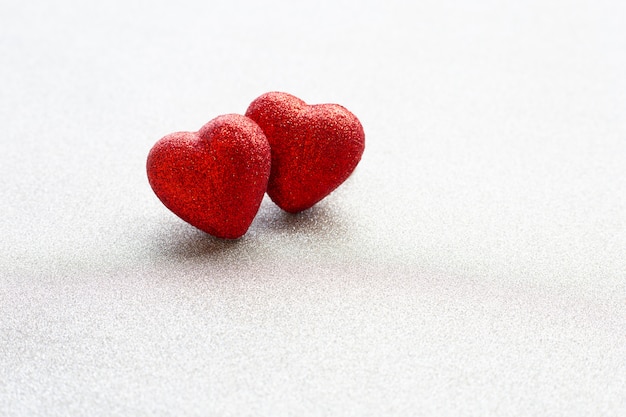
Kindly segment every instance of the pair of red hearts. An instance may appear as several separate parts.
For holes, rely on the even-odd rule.
[[[356,167],[364,150],[364,131],[358,119],[344,107],[336,104],[309,105],[296,97],[285,93],[269,92],[255,99],[247,109],[245,116],[234,114],[222,115],[205,124],[198,132],[180,132],[167,135],[156,143],[149,153],[147,161],[147,173],[150,185],[163,204],[186,222],[216,237],[233,239],[241,237],[248,229],[258,210],[265,192],[283,210],[294,213],[310,208],[329,194],[348,178]]]

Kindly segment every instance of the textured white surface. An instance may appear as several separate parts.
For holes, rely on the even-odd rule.
[[[0,199],[0,416],[197,415],[425,415],[429,416],[492,415],[626,416],[626,8],[622,1],[424,2],[409,7],[400,2],[244,2],[32,1],[5,0],[0,5]],[[269,90],[289,91],[309,102],[338,102],[360,117],[368,138],[363,162],[349,181],[320,205],[298,216],[285,215],[266,200],[248,234],[237,243],[214,240],[175,218],[150,192],[143,167],[151,144],[170,131],[194,130],[218,114],[244,112],[250,100]]]

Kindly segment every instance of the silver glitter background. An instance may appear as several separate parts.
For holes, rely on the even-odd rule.
[[[345,416],[626,415],[626,5],[608,0],[499,2],[485,1],[364,2],[124,1],[7,1],[0,2],[0,201],[0,416],[124,415],[147,416]],[[266,198],[248,234],[237,242],[214,240],[181,221],[161,205],[148,186],[144,161],[153,143],[168,132],[195,129],[219,114],[245,111],[251,99],[269,90],[287,91],[310,103],[337,102],[358,115],[366,131],[366,152],[354,175],[324,202],[299,216],[285,215]]]

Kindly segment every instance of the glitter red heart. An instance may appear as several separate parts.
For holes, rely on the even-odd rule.
[[[259,126],[242,115],[230,114],[215,118],[202,127],[198,132],[180,132],[167,135],[156,143],[149,153],[147,161],[147,172],[150,185],[163,204],[182,219],[201,230],[220,238],[237,238],[245,234],[257,212],[266,189],[270,172],[271,156],[268,141]]]
[[[266,194],[283,210],[294,213],[310,208],[333,191],[349,177],[359,162],[364,151],[365,139],[364,130],[358,119],[344,107],[336,104],[308,105],[297,97],[282,92],[271,92],[262,95],[253,101],[247,110],[246,115],[257,123],[264,132],[270,144],[272,156],[271,173]]]

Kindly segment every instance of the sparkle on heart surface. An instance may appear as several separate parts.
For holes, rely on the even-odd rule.
[[[353,172],[360,160],[364,150],[365,138],[363,127],[354,114],[338,104],[326,104],[308,105],[300,99],[290,94],[279,92],[268,92],[253,100],[245,114],[256,122],[264,132],[270,144],[272,155],[272,164],[267,193],[272,200],[285,211],[296,213],[311,207],[320,201],[342,184]]]
[[[265,192],[270,170],[270,149],[265,135],[253,121],[241,115],[230,114],[215,118],[206,124],[197,132],[178,132],[166,136],[156,143],[149,154],[147,164],[148,179],[155,193],[164,205],[186,222],[214,236],[231,239],[241,237],[247,230],[255,216]]]

